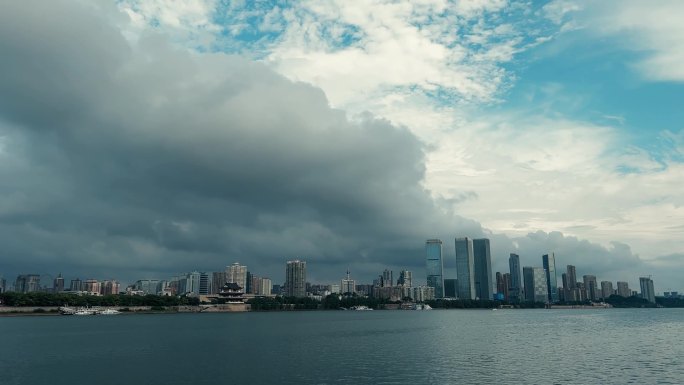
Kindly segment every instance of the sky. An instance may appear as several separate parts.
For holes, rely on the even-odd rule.
[[[94,2],[57,0],[0,3],[0,268],[0,275],[11,282],[18,273],[121,280],[164,278],[186,271],[217,271],[238,261],[255,274],[283,282],[286,260],[297,258],[307,260],[309,282],[334,283],[349,269],[358,282],[369,282],[386,268],[412,270],[417,281],[424,280],[424,240],[442,238],[447,278],[454,277],[454,237],[490,237],[494,271],[508,272],[508,253],[519,253],[523,266],[541,266],[541,254],[554,252],[559,276],[567,264],[577,265],[577,275],[594,274],[599,280],[626,281],[637,291],[639,276],[652,276],[657,291],[684,290],[684,52],[684,2],[447,0],[395,1],[308,1],[126,0]]]

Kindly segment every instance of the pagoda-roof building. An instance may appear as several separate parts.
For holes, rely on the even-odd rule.
[[[234,282],[228,282],[221,288],[218,294],[218,303],[244,303],[244,289]]]

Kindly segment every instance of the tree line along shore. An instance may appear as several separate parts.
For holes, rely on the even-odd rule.
[[[209,303],[200,303],[199,298],[190,296],[125,295],[121,294],[100,296],[78,295],[63,293],[24,293],[9,292],[0,294],[0,306],[17,309],[16,312],[27,313],[20,308],[34,308],[33,312],[38,314],[43,313],[56,312],[56,308],[60,306],[85,307],[116,307],[123,310],[144,308],[150,311],[177,311],[181,308],[195,307],[200,308]],[[349,296],[330,295],[322,299],[303,297],[287,297],[281,296],[252,298],[246,301],[252,311],[320,310],[329,310],[346,309],[357,306],[364,306],[376,310],[400,308],[402,301],[394,301],[353,295]],[[505,307],[518,308],[543,308],[547,306],[543,303],[524,302],[514,304],[493,300],[449,300],[439,299],[424,302],[434,309],[489,309]],[[646,300],[638,297],[623,297],[615,295],[605,300],[605,303],[615,308],[680,307],[684,307],[684,299],[657,297],[655,305]],[[573,302],[558,304],[567,307],[583,307],[591,306],[591,302]]]

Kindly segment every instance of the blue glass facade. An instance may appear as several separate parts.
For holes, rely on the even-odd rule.
[[[493,299],[493,284],[491,258],[490,247],[490,240],[485,238],[485,239],[473,239],[474,262],[475,294],[478,299],[484,299],[489,300]]]
[[[435,288],[435,298],[444,298],[444,292],[443,269],[442,246],[442,241],[438,239],[431,239],[426,241],[425,249],[426,251],[426,266],[427,286]]]
[[[535,302],[548,303],[548,289],[547,287],[545,270],[543,268],[533,267],[524,267],[523,270],[525,298],[525,301],[530,302]]]
[[[546,272],[546,277],[548,292],[548,299],[550,303],[555,303],[559,301],[557,278],[555,268],[555,257],[553,253],[542,256],[543,262],[543,267]]]
[[[470,238],[456,238],[455,241],[456,263],[457,275],[457,292],[459,299],[475,299],[476,295],[474,273],[474,264],[473,243]]]
[[[509,258],[510,278],[509,297],[512,302],[517,302],[521,300],[522,294],[522,283],[521,272],[520,259],[518,254],[511,253]]]

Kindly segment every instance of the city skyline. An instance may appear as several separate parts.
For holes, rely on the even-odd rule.
[[[467,287],[457,287],[458,279],[449,278],[443,267],[442,240],[429,238],[425,243],[425,255],[426,287],[431,288],[434,298],[448,297],[462,299],[504,299],[511,302],[528,301],[551,303],[566,301],[597,301],[613,294],[628,297],[634,293],[626,281],[616,281],[617,289],[613,289],[612,281],[601,280],[600,286],[595,275],[585,274],[579,283],[575,265],[567,265],[567,272],[562,274],[562,286],[558,286],[556,275],[555,253],[551,252],[541,256],[542,267],[534,266],[523,266],[521,275],[520,256],[511,252],[508,259],[508,273],[496,271],[496,281],[492,280],[493,273],[489,253],[489,239],[473,239],[455,237],[455,255],[461,254],[461,261],[456,260],[456,266],[464,269],[456,272],[456,276],[466,276],[471,280]],[[197,296],[215,293],[226,283],[235,283],[247,293],[270,294],[273,283],[272,279],[255,275],[237,261],[225,267],[223,272],[201,272],[195,271],[174,276],[169,281],[157,279],[138,279],[135,284],[127,287],[127,291],[133,287],[144,292],[155,292],[143,287],[158,287],[157,294],[162,292],[161,286],[153,286],[165,282],[175,282],[172,294],[190,293]],[[287,261],[281,293],[288,296],[303,297],[309,294],[308,285],[321,285],[306,280],[306,260],[295,259]],[[120,282],[113,280],[79,279],[71,279],[69,291],[80,291],[91,293],[113,294],[119,292]],[[31,292],[42,291],[51,287],[40,283],[41,276],[34,274],[18,275],[14,284],[0,277],[0,292],[7,291]],[[393,279],[394,270],[386,268],[373,281],[373,286],[378,288],[413,287],[413,271],[401,270],[397,279]],[[350,270],[347,268],[345,277],[340,280],[340,284],[323,285],[329,286],[331,291],[349,294],[357,293],[357,281],[350,278]],[[654,282],[649,275],[639,277],[640,295],[644,295],[649,302],[655,302]],[[65,289],[65,279],[60,272],[53,282],[52,291],[60,292]],[[668,289],[665,293],[679,291]],[[447,294],[447,282],[450,286]]]
[[[0,7],[0,123],[0,179],[7,181],[0,192],[0,273],[8,280],[21,273],[56,274],[61,271],[82,277],[116,277],[123,281],[213,269],[231,260],[258,267],[268,276],[282,275],[281,259],[300,256],[317,268],[308,274],[312,281],[332,281],[349,267],[359,279],[370,279],[383,267],[411,269],[423,278],[425,238],[444,239],[444,276],[454,276],[455,250],[446,244],[455,236],[491,240],[492,271],[505,271],[509,253],[520,254],[522,266],[537,266],[536,256],[553,251],[559,261],[571,260],[580,273],[614,281],[653,274],[657,291],[682,289],[684,208],[681,177],[684,166],[684,114],[678,103],[684,88],[675,58],[683,48],[670,37],[681,35],[681,23],[659,15],[679,15],[684,6],[676,2],[638,3],[556,1],[419,3],[371,1],[362,6],[352,2],[334,2],[318,7],[303,1],[276,7],[269,3],[219,3],[192,0],[193,8],[124,0],[89,3],[63,0],[44,2],[1,2]]]
[[[192,267],[185,272],[177,271],[149,274],[144,278],[135,273],[122,277],[107,273],[95,274],[66,273],[62,278],[68,282],[74,279],[86,280],[91,279],[111,280],[115,278],[121,282],[129,283],[142,279],[166,279],[176,275],[194,271],[201,272],[215,272],[216,266],[206,266],[202,268]],[[511,270],[510,261],[511,256],[517,256],[521,273],[519,282],[522,282],[522,270],[524,266],[544,267],[543,258],[549,252],[545,252],[538,257],[531,255],[526,255],[522,260],[518,254],[510,253],[508,258],[494,256],[492,260],[492,274],[498,272],[507,273]],[[427,275],[425,275],[425,258],[426,250],[422,250],[422,258],[417,259],[417,263],[401,265],[397,264],[388,264],[386,270],[400,272],[406,268],[410,268],[415,280],[427,281]],[[8,274],[0,270],[0,278],[11,284],[18,275],[36,275],[51,282],[59,276],[63,275],[66,270],[60,270],[56,273],[52,272],[39,271],[35,269],[23,269],[16,273]],[[652,272],[644,271],[634,276],[624,276],[613,273],[600,275],[602,281],[609,277],[610,282],[627,282],[630,288],[640,287],[639,277],[648,276],[653,276]],[[446,267],[442,266],[442,273],[443,281],[457,276],[456,268],[454,263],[455,257],[453,248],[448,248],[441,252],[442,264],[446,259]],[[320,283],[340,281],[339,272],[335,272],[329,277],[322,278],[314,271],[313,282]],[[656,279],[656,292],[680,291],[684,293],[684,286],[669,286],[659,285]],[[356,272],[356,281],[371,282],[377,277],[377,271],[366,274]],[[282,268],[278,266],[275,270],[268,270],[261,267],[259,272],[266,277],[278,277]],[[225,272],[231,271],[231,266],[239,266],[239,262],[226,261]],[[590,273],[596,271],[592,266],[580,266],[580,271]],[[427,239],[425,246],[431,241],[442,243],[441,239]],[[563,288],[562,280],[557,279],[557,287]],[[601,290],[600,282],[596,282],[596,292]],[[583,282],[584,273],[579,276],[579,281]],[[244,258],[236,258],[232,260],[247,260]],[[286,282],[284,274],[281,283]],[[562,273],[565,265],[560,265]],[[494,279],[492,286],[497,287]],[[474,276],[474,258],[473,260],[473,278]],[[309,260],[300,255],[303,260]],[[249,271],[244,269],[245,274]],[[570,265],[575,269],[575,265]]]

